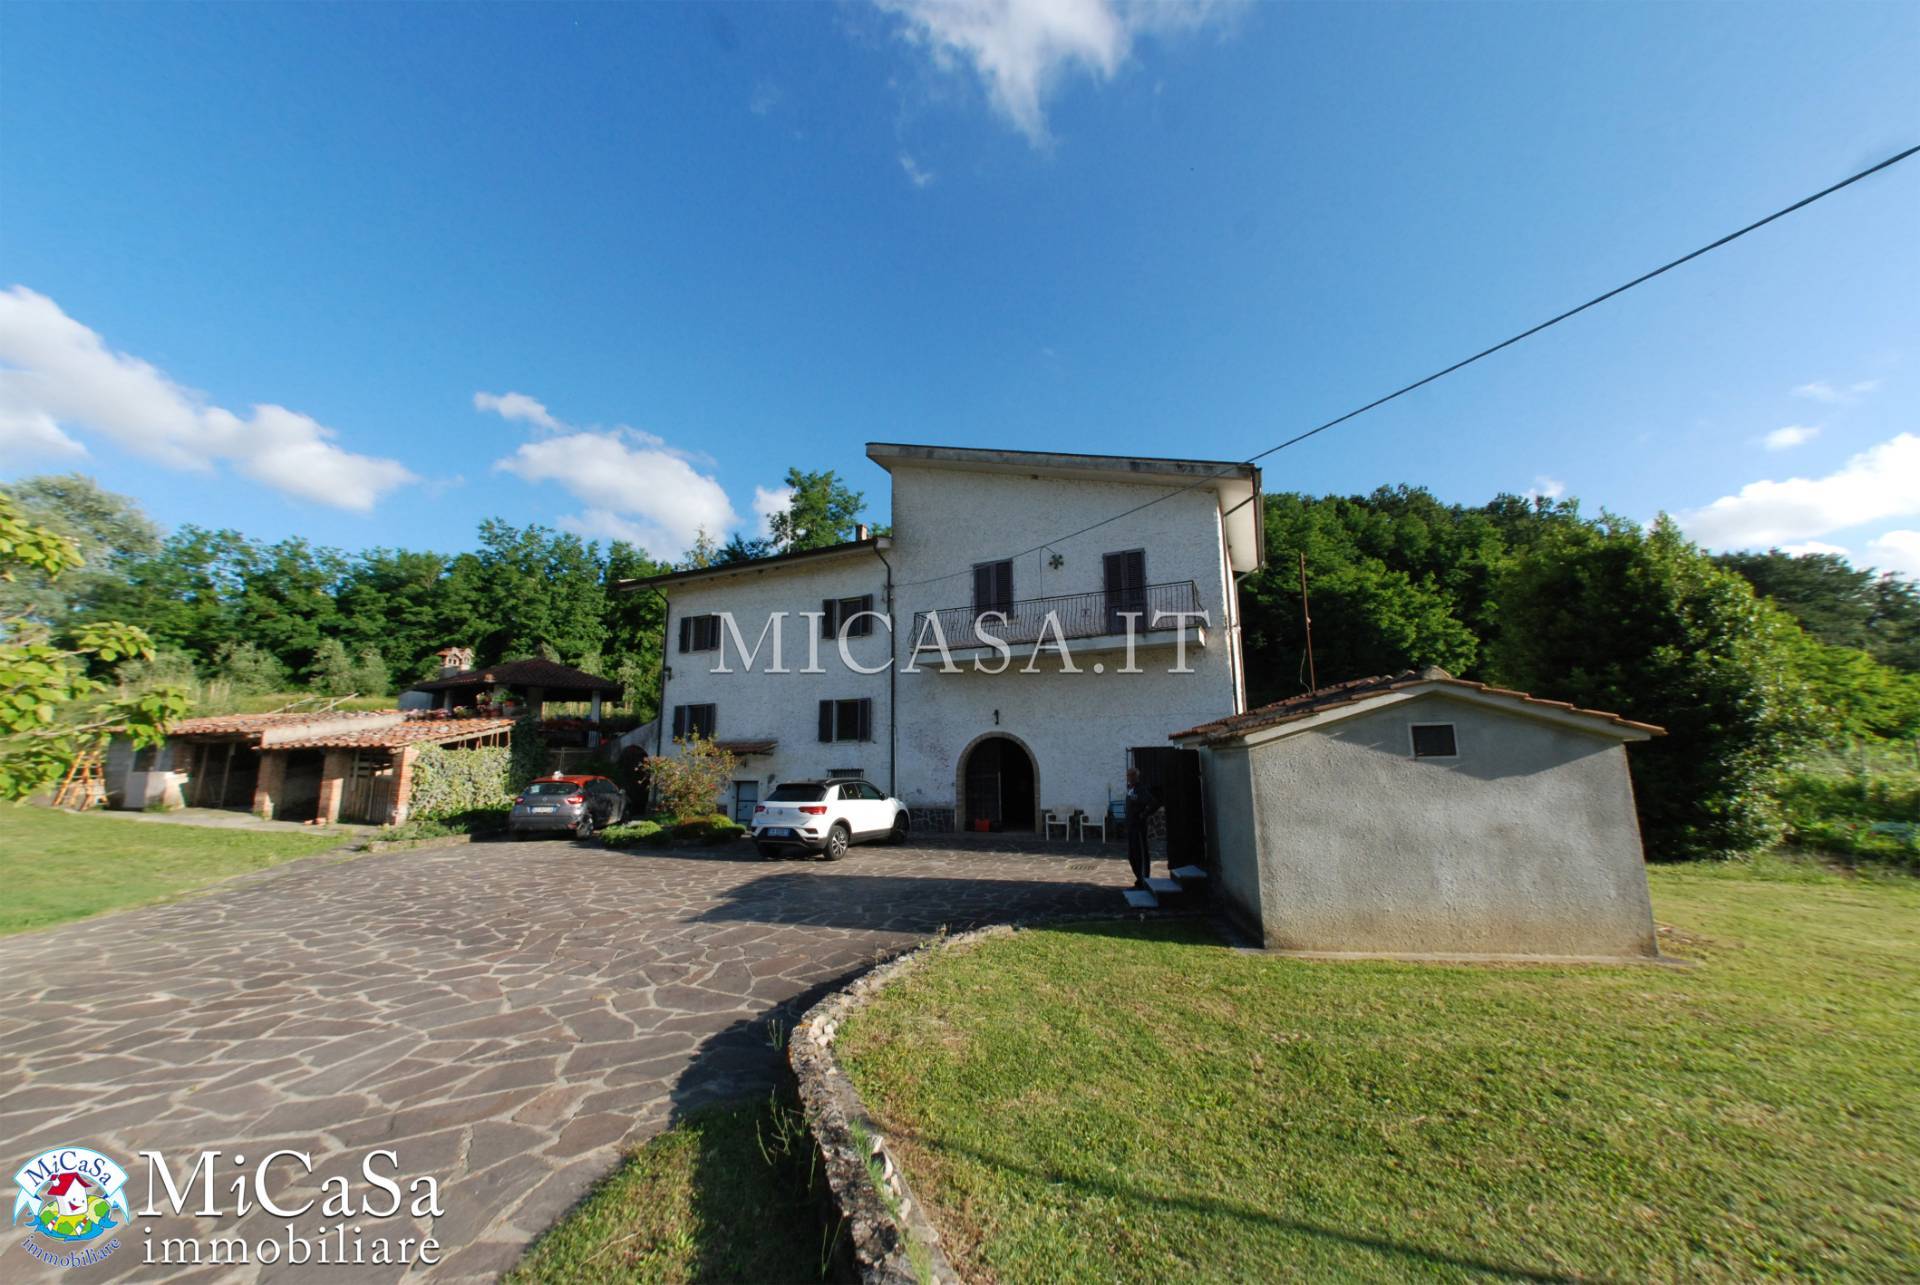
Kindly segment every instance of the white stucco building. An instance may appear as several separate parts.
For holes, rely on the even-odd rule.
[[[1259,470],[1247,464],[873,443],[866,454],[892,476],[892,533],[829,548],[680,572],[622,586],[662,595],[669,607],[660,724],[654,749],[670,753],[675,736],[694,730],[730,747],[742,762],[728,804],[741,816],[779,780],[856,772],[910,804],[919,828],[1037,829],[1043,809],[1079,809],[1098,815],[1121,793],[1129,748],[1166,745],[1167,731],[1242,711],[1244,705],[1236,579],[1259,566],[1263,544]]]

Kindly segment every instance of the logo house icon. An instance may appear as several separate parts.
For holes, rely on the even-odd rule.
[[[51,1238],[69,1242],[89,1241],[111,1229],[124,1226],[132,1218],[123,1189],[128,1179],[126,1171],[108,1157],[84,1147],[55,1147],[39,1153],[19,1169],[14,1178],[19,1190],[14,1203],[13,1222],[17,1225],[28,1212],[37,1231]]]

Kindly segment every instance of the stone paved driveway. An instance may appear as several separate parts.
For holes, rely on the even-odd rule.
[[[949,849],[860,847],[840,864],[765,861],[737,853],[631,854],[554,842],[463,846],[294,863],[188,900],[0,940],[0,1161],[11,1170],[47,1145],[89,1145],[127,1163],[137,1210],[148,1178],[135,1153],[154,1148],[188,1160],[204,1148],[243,1154],[249,1167],[279,1146],[312,1153],[313,1175],[274,1170],[282,1206],[297,1204],[331,1173],[357,1174],[366,1151],[393,1148],[403,1175],[436,1175],[445,1211],[430,1231],[446,1251],[436,1279],[491,1278],[635,1144],[659,1130],[677,1109],[764,1091],[780,1065],[767,1028],[831,984],[935,931],[1037,913],[1114,908],[1127,878],[1117,847],[1039,851],[967,844]],[[145,1240],[174,1235],[286,1236],[287,1223],[255,1213],[241,1218],[138,1220],[119,1252],[84,1275],[181,1279],[288,1275],[284,1267],[195,1272],[140,1266]],[[15,1232],[0,1243],[0,1279],[23,1279],[36,1269]],[[371,1267],[295,1275],[332,1281],[393,1279]],[[412,1234],[399,1218],[362,1225],[368,1236]]]

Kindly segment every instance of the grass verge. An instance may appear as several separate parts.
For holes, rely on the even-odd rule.
[[[825,1273],[826,1232],[818,1217],[811,1143],[793,1105],[773,1097],[756,1103],[703,1109],[635,1151],[618,1171],[540,1239],[505,1280],[508,1285],[546,1285],[551,1282],[803,1282],[820,1280]]]
[[[0,805],[0,885],[8,890],[0,905],[0,935],[40,928],[100,913],[164,900],[237,874],[253,871],[340,846],[340,835],[285,834],[151,823],[23,805]]]
[[[1908,1280],[1920,1275],[1920,1110],[1912,1076],[1920,1035],[1920,881],[1894,876],[1858,880],[1777,858],[1754,866],[1654,868],[1651,882],[1668,952],[1699,961],[1697,969],[1454,966],[1306,962],[1237,954],[1197,924],[1101,924],[1025,933],[942,956],[896,985],[842,1031],[839,1055],[895,1144],[962,1272],[981,1280],[1512,1278],[1745,1279],[1771,1274]]]

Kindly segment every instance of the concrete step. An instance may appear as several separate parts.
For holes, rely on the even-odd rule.
[[[1151,891],[1134,888],[1123,889],[1123,895],[1130,907],[1141,910],[1158,908],[1160,903]]]
[[[1182,885],[1173,879],[1150,876],[1147,880],[1148,890],[1157,897],[1171,897],[1178,896],[1182,891]]]
[[[1173,869],[1170,873],[1173,878],[1183,885],[1206,882],[1209,878],[1207,871],[1197,865],[1188,865]]]

